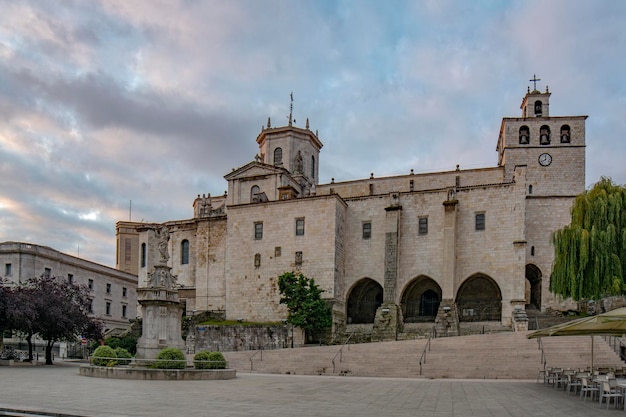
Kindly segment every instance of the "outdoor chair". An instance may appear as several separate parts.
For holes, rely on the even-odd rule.
[[[568,380],[567,385],[567,392],[569,393],[573,390],[574,394],[578,395],[578,390],[581,388],[582,384],[581,379],[581,375],[579,374],[568,374],[567,376]]]
[[[590,395],[592,400],[595,400],[596,394],[599,394],[599,389],[596,385],[595,387],[589,378],[590,377],[584,376],[581,379],[581,399],[586,402],[586,398]]]
[[[606,398],[607,410],[610,402],[613,397],[614,401],[614,408],[616,408],[622,397],[622,393],[618,389],[616,385],[616,379],[609,379],[606,381],[602,381],[601,383],[600,406],[601,407],[604,399]]]

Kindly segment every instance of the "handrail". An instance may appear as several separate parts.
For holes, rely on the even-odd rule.
[[[541,358],[540,363],[544,364],[543,365],[543,369],[545,372],[547,360],[544,349],[541,336],[537,338],[538,344],[538,349],[541,350]]]
[[[340,357],[339,362],[342,362],[343,353],[343,349],[348,343],[352,337],[355,333],[356,332],[352,332],[346,340],[342,345],[338,352],[335,354],[331,361],[333,366],[333,373],[335,373],[336,366],[335,361],[336,357],[339,355]],[[348,351],[349,349],[349,344],[348,346]]]
[[[429,335],[427,342],[424,348],[420,357],[419,364],[420,371],[419,374],[422,375],[422,365],[427,363],[426,362],[426,352],[431,350],[431,340],[432,338],[436,338],[436,328],[437,327],[433,326],[430,334]]]
[[[272,341],[270,340],[264,345],[259,348],[254,354],[249,357],[250,363],[251,361],[251,367],[250,369],[252,372],[253,368],[253,359],[256,355],[260,353],[260,359],[258,360],[262,361],[263,359],[263,351]]]

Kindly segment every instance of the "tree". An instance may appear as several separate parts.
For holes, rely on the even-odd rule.
[[[98,339],[102,338],[102,332],[103,326],[101,322],[89,316],[89,290],[87,286],[80,286],[69,284],[65,279],[42,276],[28,281],[26,286],[31,289],[35,298],[33,304],[35,309],[36,319],[34,329],[39,336],[46,341],[45,357],[47,365],[52,365],[52,349],[55,342],[62,341],[75,341],[78,335],[82,335],[89,338]]]
[[[12,288],[8,286],[6,280],[0,277],[0,351],[3,346],[3,338],[4,332],[11,329],[11,325],[9,322],[8,313],[8,309],[9,301],[12,296]]]
[[[550,283],[550,290],[565,297],[570,297],[575,300],[586,299],[596,299],[609,295],[625,294],[626,290],[624,279],[624,271],[626,271],[626,187],[614,184],[610,178],[603,177],[592,188],[577,197],[572,209],[571,224],[553,233],[553,242],[555,250],[555,258]]]
[[[301,273],[297,275],[292,272],[286,272],[278,278],[278,284],[281,295],[280,304],[286,304],[288,311],[288,315],[287,322],[291,324],[302,328],[306,331],[315,334],[320,334],[322,330],[326,329],[332,325],[332,314],[330,309],[321,297],[322,292],[315,283],[314,279],[310,279],[306,277]]]
[[[33,352],[32,337],[37,331],[37,318],[36,303],[38,295],[32,287],[21,284],[13,288],[12,294],[7,303],[8,305],[7,317],[10,327],[26,339],[28,346],[28,361],[33,361]]]

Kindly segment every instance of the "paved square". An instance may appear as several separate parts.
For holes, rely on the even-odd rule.
[[[54,366],[0,367],[0,410],[9,409],[45,412],[73,416],[286,416],[448,416],[463,417],[514,416],[576,417],[625,415],[623,410],[600,408],[597,402],[582,402],[575,396],[533,381],[487,380],[442,380],[250,374],[239,374],[236,379],[228,381],[141,381],[92,378],[80,376],[76,365],[58,363]]]

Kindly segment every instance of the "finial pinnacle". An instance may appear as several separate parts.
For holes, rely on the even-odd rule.
[[[290,95],[290,105],[289,122],[289,126],[292,126],[293,120],[293,92],[291,92]]]

